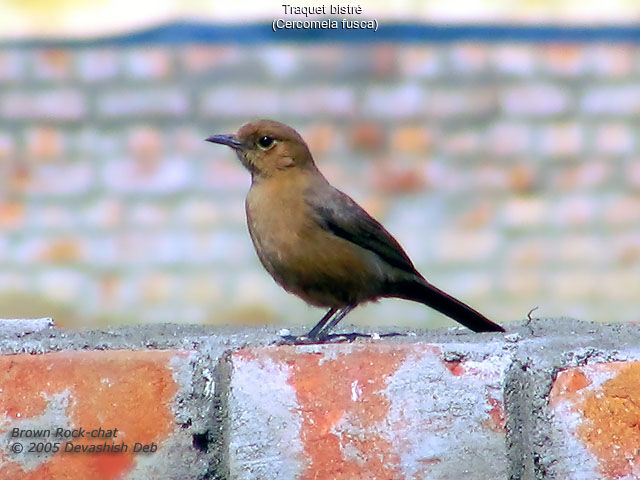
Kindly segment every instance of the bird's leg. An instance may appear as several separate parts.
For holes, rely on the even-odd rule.
[[[340,309],[326,326],[324,329],[320,329],[314,333],[319,324],[307,335],[311,338],[323,339],[327,337],[330,330],[338,324],[356,305],[348,305]],[[313,332],[315,336],[311,336]]]
[[[327,312],[317,324],[308,332],[306,336],[313,339],[317,338],[317,336],[323,329],[332,316],[336,313],[337,309],[331,307]]]

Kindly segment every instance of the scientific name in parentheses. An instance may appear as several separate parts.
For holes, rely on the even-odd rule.
[[[304,30],[313,29],[365,29],[377,31],[379,22],[375,19],[367,20],[348,19],[344,18],[340,20],[334,19],[324,19],[320,20],[312,19],[297,20],[285,19],[274,19],[272,23],[272,30],[291,30],[300,29]],[[304,15],[304,17],[326,15],[361,15],[363,11],[360,5],[355,6],[347,5],[336,5],[332,4],[327,7],[326,5],[306,6],[297,6],[283,3],[284,15]]]

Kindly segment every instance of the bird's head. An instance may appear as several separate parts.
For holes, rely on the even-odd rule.
[[[272,120],[259,120],[245,124],[234,134],[213,135],[205,140],[231,147],[236,153],[241,162],[251,173],[254,179],[273,176],[292,169],[312,167],[314,165],[312,157],[306,144],[298,132],[286,125]]]

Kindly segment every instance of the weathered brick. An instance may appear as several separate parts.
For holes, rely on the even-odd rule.
[[[24,226],[26,209],[23,203],[15,201],[7,201],[1,202],[0,200],[0,228],[4,231],[19,228]]]
[[[173,212],[168,206],[148,201],[144,201],[129,206],[126,221],[133,225],[143,228],[151,228],[166,227]]]
[[[121,57],[117,51],[108,49],[86,49],[76,54],[76,63],[77,75],[81,80],[89,82],[98,82],[111,80],[117,77],[121,71]]]
[[[0,53],[0,81],[14,81],[20,79],[24,75],[25,69],[25,56],[19,49],[12,49],[4,48]]]
[[[580,104],[583,113],[589,115],[637,115],[640,111],[640,87],[633,84],[624,84],[613,86],[600,86],[591,88],[585,91]]]
[[[30,58],[30,67],[35,78],[47,80],[68,80],[72,75],[72,52],[64,49],[46,49],[34,51]]]
[[[242,189],[246,189],[250,184],[250,175],[237,161],[230,152],[222,151],[219,157],[207,162],[202,173],[199,177],[198,186],[209,191],[232,192],[238,193]],[[237,199],[242,202],[241,198]]]
[[[576,268],[575,270],[571,269],[549,275],[548,286],[550,290],[555,292],[569,303],[573,302],[579,305],[578,309],[584,309],[579,303],[602,292],[599,278],[595,277],[583,268]]]
[[[501,388],[507,359],[498,351],[486,351],[480,360],[472,353],[463,359],[446,353],[447,345],[429,344],[368,344],[357,345],[274,347],[241,350],[232,354],[229,405],[230,424],[229,465],[231,477],[238,479],[261,478],[336,478],[342,475],[351,478],[417,478],[452,476],[470,478],[500,478],[506,474],[504,407]]]
[[[86,258],[86,248],[82,240],[69,236],[65,236],[57,238],[49,238],[45,241],[41,242],[36,254],[36,260],[48,263],[74,263]]]
[[[80,216],[83,227],[90,229],[116,229],[122,225],[125,207],[121,201],[112,197],[110,198],[98,198],[84,204],[80,211]]]
[[[404,152],[422,155],[427,155],[432,142],[429,130],[423,126],[414,126],[412,125],[396,129],[391,136],[391,146],[394,152]]]
[[[601,273],[598,278],[598,293],[602,298],[609,299],[615,302],[628,302],[638,298],[640,294],[640,277],[637,273],[630,269],[628,265],[623,265]],[[637,313],[631,317],[630,321],[637,321]]]
[[[468,88],[460,87],[454,88],[448,87],[446,88],[439,88],[429,89],[426,98],[426,102],[424,108],[425,114],[439,118],[456,117],[463,117],[486,116],[493,112],[497,111],[498,106],[497,99],[497,95],[495,89],[489,88]]]
[[[243,61],[245,51],[240,47],[228,45],[186,45],[180,52],[178,59],[180,62],[180,70],[197,75],[208,73],[216,73],[220,74],[222,71],[231,70]]]
[[[549,397],[549,405],[557,437],[558,461],[553,466],[554,476],[569,479],[610,479],[635,478],[639,473],[637,466],[639,440],[635,426],[640,418],[640,411],[637,406],[637,386],[640,364],[636,361],[595,363],[594,364],[564,369],[556,375]]]
[[[546,156],[574,156],[578,155],[585,150],[585,140],[584,129],[582,125],[576,122],[564,122],[550,124],[541,128],[538,145],[539,150]]]
[[[318,160],[321,155],[324,155],[335,150],[340,140],[340,133],[335,125],[331,122],[322,122],[318,121],[301,129],[301,134],[305,140],[316,160]]]
[[[187,225],[191,229],[210,228],[219,223],[222,216],[221,207],[215,200],[207,198],[197,198],[186,199],[176,206],[176,220],[183,225]]]
[[[153,158],[140,161],[128,160],[115,160],[107,163],[104,168],[104,184],[114,191],[165,194],[179,192],[186,188],[192,178],[192,167],[183,159],[165,159]]]
[[[194,273],[186,276],[179,286],[182,290],[182,296],[189,305],[210,305],[227,299],[224,289],[224,281],[223,276],[215,272],[208,272],[206,273]]]
[[[43,164],[38,166],[30,171],[25,189],[29,194],[35,197],[45,195],[54,195],[62,198],[80,195],[89,192],[95,185],[97,172],[93,169],[91,165],[83,162],[71,162],[69,163]]]
[[[129,117],[160,116],[183,116],[188,114],[191,107],[188,94],[183,88],[175,87],[144,87],[146,88],[110,90],[100,94],[96,100],[97,115],[108,118]]]
[[[14,157],[16,148],[16,140],[13,135],[4,132],[0,132],[0,159],[4,161]],[[7,165],[7,163],[4,164]]]
[[[534,50],[525,45],[509,44],[497,46],[490,51],[493,58],[493,68],[499,73],[512,76],[523,77],[533,76],[536,72],[538,67],[538,60]]]
[[[511,248],[507,256],[507,260],[509,265],[516,268],[527,267],[531,267],[548,262],[551,253],[548,248],[548,239],[538,237],[536,238],[529,238],[515,242]]]
[[[62,302],[66,304],[72,303],[79,297],[85,293],[88,282],[87,276],[79,271],[66,268],[57,268],[48,270],[39,275],[35,283],[37,291],[49,299],[55,302]],[[66,259],[64,263],[69,262]]]
[[[518,194],[529,194],[533,192],[539,182],[539,173],[532,163],[522,161],[524,162],[517,163],[507,170],[508,187],[514,192]]]
[[[349,87],[341,87],[332,86],[328,87],[308,87],[297,89],[289,90],[283,94],[280,100],[282,105],[281,109],[282,113],[295,116],[312,116],[310,117],[329,115],[341,117],[347,116],[352,116],[356,110],[356,102],[355,93],[353,89]]]
[[[437,144],[439,150],[449,155],[457,156],[458,155],[476,155],[484,147],[483,137],[481,133],[477,131],[468,129],[464,129],[460,131],[452,131],[445,134],[439,133]]]
[[[45,231],[60,230],[72,230],[76,227],[77,218],[65,203],[60,204],[52,203],[47,203],[43,205],[38,205],[30,208],[29,214],[30,222],[29,227]]]
[[[541,71],[555,75],[576,77],[585,73],[589,60],[589,56],[582,45],[574,44],[553,44],[542,48],[541,47],[539,55]]]
[[[158,272],[144,275],[139,278],[139,284],[137,290],[138,294],[142,296],[143,299],[151,305],[167,302],[175,289],[175,282],[170,274]]]
[[[555,264],[572,264],[576,266],[581,266],[598,265],[600,262],[600,254],[605,248],[601,240],[592,234],[579,233],[566,235],[555,243],[555,247],[552,256]]]
[[[632,154],[636,151],[635,146],[635,131],[630,125],[621,123],[611,123],[600,126],[596,131],[595,136],[595,148],[597,152],[606,155],[625,155]]]
[[[549,83],[545,84],[541,83],[532,83],[506,88],[502,93],[500,100],[501,107],[507,115],[540,117],[556,115],[566,113],[571,106],[570,93],[564,89]]]
[[[640,161],[634,157],[627,165],[625,171],[625,175],[624,177],[626,180],[633,188],[640,189]]]
[[[237,117],[244,119],[248,117],[262,117],[260,116],[273,117],[278,116],[282,110],[282,99],[280,93],[273,89],[252,86],[240,87],[225,86],[213,88],[204,93],[200,102],[200,111],[203,116],[208,117],[230,116]]]
[[[165,150],[164,145],[164,139],[162,133],[157,129],[152,128],[148,126],[131,126],[128,133],[128,149],[140,166],[141,170],[148,168],[152,169],[161,159],[162,153]]]
[[[27,152],[30,157],[34,157],[40,159],[52,158],[60,157],[64,150],[64,135],[61,129],[50,127],[39,127],[30,129],[27,133]]]
[[[53,120],[60,121],[81,120],[86,114],[87,108],[85,95],[79,90],[68,88],[29,91],[17,90],[5,92],[0,98],[0,114],[11,119],[38,120]]]
[[[3,393],[0,399],[0,410],[4,413],[5,419],[2,429],[6,433],[14,429],[52,429],[54,434],[57,427],[65,429],[82,428],[89,433],[84,438],[46,438],[60,443],[61,449],[58,453],[39,456],[12,453],[9,447],[10,435],[3,435],[2,447],[4,460],[0,465],[0,476],[4,478],[85,478],[101,472],[102,478],[115,478],[134,473],[140,478],[159,478],[177,468],[167,461],[171,449],[191,441],[190,436],[183,435],[175,421],[176,397],[183,389],[176,379],[176,375],[189,376],[190,352],[173,350],[136,352],[123,350],[89,352],[69,351],[32,355],[26,354],[0,356],[0,387]],[[128,447],[127,453],[110,455],[70,454],[63,451],[67,441],[79,446],[104,443],[120,445],[123,441]],[[158,449],[151,464],[132,451],[136,441],[145,444],[154,443]],[[91,439],[90,432],[100,428],[112,431],[115,437]]]
[[[426,180],[419,165],[412,162],[393,160],[388,159],[375,162],[375,168],[372,169],[370,176],[370,182],[380,191],[387,194],[398,194],[415,192],[419,192],[423,190],[425,186]]]
[[[357,122],[349,130],[348,135],[349,147],[357,151],[361,151],[371,153],[379,151],[383,148],[386,136],[383,126],[377,123],[369,122]]]
[[[633,231],[616,236],[611,243],[611,248],[607,250],[605,257],[605,261],[610,264],[625,266],[630,266],[640,264],[640,233]]]
[[[553,223],[559,225],[570,225],[575,226],[592,224],[597,220],[596,216],[600,213],[599,202],[595,199],[583,194],[575,194],[573,195],[567,195],[552,208],[550,218]]]
[[[405,84],[395,87],[370,87],[364,94],[364,100],[363,109],[365,113],[376,116],[385,118],[389,117],[396,118],[413,117],[424,112],[425,91],[416,84]]]
[[[480,44],[462,43],[451,47],[447,53],[448,69],[455,75],[482,75],[487,73],[490,68],[490,54],[489,50]]]
[[[449,231],[437,233],[436,255],[437,261],[442,263],[467,262],[480,262],[488,260],[491,255],[496,251],[500,243],[499,235],[492,231]]]
[[[532,269],[524,269],[516,264],[515,268],[511,268],[499,276],[499,282],[500,288],[510,298],[517,297],[523,299],[523,303],[526,307],[522,309],[521,315],[527,313],[526,308],[531,309],[531,299],[539,298],[545,293],[546,279],[544,275],[537,271],[532,271]],[[526,253],[531,256],[532,260],[536,257],[536,253]],[[513,313],[505,313],[509,317]]]
[[[505,202],[504,209],[502,213],[502,218],[505,225],[513,227],[536,227],[546,222],[546,215],[549,208],[548,201],[535,197],[523,197],[515,197]]]
[[[640,198],[636,195],[618,195],[609,199],[604,206],[603,217],[606,223],[611,226],[616,225],[636,225],[640,224]]]
[[[160,80],[169,76],[172,72],[172,58],[171,49],[164,47],[147,47],[143,48],[134,48],[125,53],[123,65],[124,74],[134,79],[149,79]]]
[[[298,60],[300,52],[292,49],[290,45],[285,46],[271,45],[266,45],[258,51],[257,59],[264,69],[272,77],[280,81],[289,78],[298,73],[301,66]]]
[[[248,261],[254,261],[255,257],[253,254],[251,242],[247,233],[243,230],[225,231],[218,231],[197,233],[190,235],[185,239],[186,257],[189,261],[196,263],[219,263],[240,266],[244,264]],[[266,276],[267,280],[272,281]]]
[[[486,201],[482,201],[476,202],[471,205],[457,217],[453,219],[452,224],[458,228],[477,230],[487,226],[496,218],[496,202]]]
[[[550,181],[553,188],[561,191],[584,190],[590,190],[604,187],[612,174],[613,167],[610,162],[603,160],[586,161],[557,168],[551,175]]]
[[[597,45],[582,47],[586,50],[585,54],[589,59],[588,72],[604,77],[621,78],[627,77],[633,73],[634,65],[636,60],[634,54],[638,52],[633,46],[627,45],[612,45],[601,44]]]
[[[489,127],[488,136],[488,145],[484,145],[492,154],[503,155],[509,155],[520,154],[528,152],[533,143],[533,131],[529,126],[520,122],[511,121],[509,122],[499,122],[495,123]]]
[[[440,49],[429,46],[415,46],[411,45],[401,49],[398,53],[398,66],[400,74],[404,77],[415,78],[430,78],[435,77],[441,74],[443,69],[442,62],[443,55]]]

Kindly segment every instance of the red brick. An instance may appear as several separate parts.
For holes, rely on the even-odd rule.
[[[425,126],[405,126],[394,131],[391,141],[393,152],[404,152],[413,153],[421,155],[428,155],[431,142],[431,135]]]
[[[62,133],[60,129],[49,127],[41,127],[30,130],[27,139],[27,151],[29,156],[37,158],[46,158],[59,157],[62,153],[64,145]]]
[[[627,77],[633,73],[633,69],[636,62],[635,56],[637,49],[630,45],[609,45],[599,44],[588,49],[589,63],[589,70],[601,76],[618,78]]]
[[[435,76],[442,71],[442,66],[441,55],[438,49],[431,46],[422,45],[420,46],[406,46],[398,51],[398,55],[399,69],[401,74],[406,77],[416,78],[425,77],[431,77]]]
[[[188,353],[174,350],[137,352],[116,350],[91,352],[58,352],[39,355],[7,355],[0,357],[0,411],[5,420],[0,428],[4,435],[13,428],[37,427],[42,428],[63,426],[88,430],[100,428],[111,429],[118,428],[118,436],[114,443],[122,441],[131,446],[127,453],[104,455],[86,455],[58,453],[39,458],[38,463],[24,463],[24,457],[0,452],[0,478],[43,479],[82,479],[89,478],[112,479],[121,478],[136,465],[136,455],[132,451],[133,442],[157,443],[160,448],[176,430],[172,406],[179,387],[173,377],[172,364],[176,358],[188,358]],[[92,438],[73,439],[76,445],[96,443]]]
[[[348,137],[351,149],[360,150],[366,152],[374,152],[378,151],[384,146],[385,134],[383,127],[381,125],[374,123],[357,123],[349,130]]]
[[[595,364],[565,369],[558,373],[549,396],[549,406],[554,417],[553,422],[562,434],[563,448],[571,457],[571,468],[578,468],[580,476],[571,476],[571,478],[599,478],[603,480],[619,480],[625,478],[637,478],[640,474],[640,432],[637,427],[640,422],[640,362],[630,361]],[[559,478],[569,478],[564,471],[558,470]],[[559,470],[567,466],[560,462]]]
[[[36,77],[49,80],[66,80],[71,76],[72,70],[72,56],[71,51],[63,49],[48,49],[35,52],[32,61],[32,68]]]
[[[588,58],[584,47],[580,45],[558,44],[544,47],[539,51],[540,57],[541,69],[546,72],[558,75],[567,76],[577,76],[584,73]]]
[[[25,207],[23,203],[13,202],[0,202],[0,229],[9,229],[16,228],[23,225],[25,214]]]
[[[504,452],[505,419],[501,386],[505,362],[500,356],[491,356],[479,361],[446,358],[440,345],[373,344],[257,348],[241,350],[232,354],[230,449],[231,476],[236,479],[257,478],[337,479],[374,478],[380,479],[443,478],[443,471],[454,478],[472,469],[479,475],[473,478],[503,478],[506,466]]]
[[[180,57],[183,67],[188,72],[199,74],[206,72],[219,72],[221,69],[228,68],[238,63],[243,57],[242,53],[238,47],[231,46],[211,45],[188,45],[182,51]]]
[[[486,46],[479,44],[467,43],[455,45],[449,52],[450,69],[456,74],[477,75],[481,75],[487,72],[490,67],[490,50]]]
[[[402,194],[423,191],[427,182],[419,165],[412,162],[401,162],[389,159],[376,161],[371,172],[371,183],[379,190],[384,193],[393,194]]]
[[[147,47],[134,49],[126,54],[125,67],[125,73],[134,78],[146,78],[159,80],[168,76],[172,73],[171,50],[166,48],[145,46]]]

